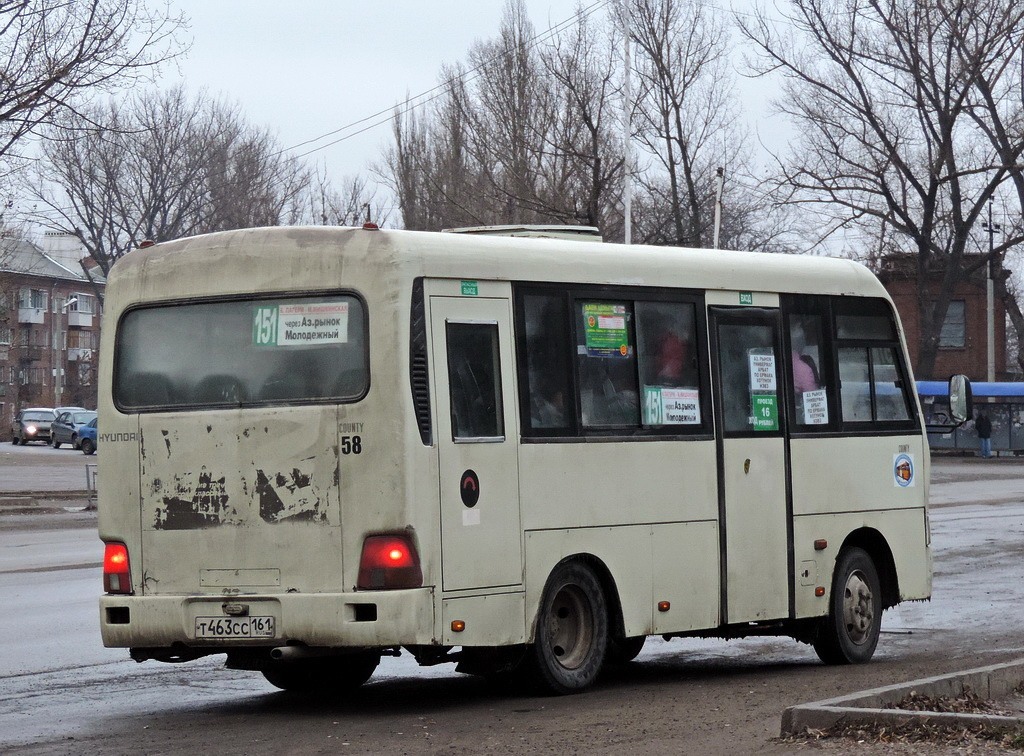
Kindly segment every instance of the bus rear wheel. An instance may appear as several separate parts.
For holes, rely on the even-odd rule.
[[[859,548],[850,548],[842,552],[837,562],[833,580],[829,614],[823,621],[814,644],[815,650],[821,660],[827,664],[855,664],[868,662],[874,653],[880,633],[882,611],[880,582],[874,562],[866,552]]]
[[[579,563],[571,562],[557,566],[551,575],[544,590],[539,612],[535,642],[531,649],[531,664],[534,678],[545,691],[556,694],[568,694],[581,691],[594,682],[601,670],[608,644],[608,622],[606,601],[600,583],[591,570]]]
[[[317,658],[289,661],[276,662],[264,667],[261,671],[267,681],[276,687],[289,692],[327,694],[343,694],[356,689],[369,679],[380,662],[380,653],[368,652],[340,657]]]

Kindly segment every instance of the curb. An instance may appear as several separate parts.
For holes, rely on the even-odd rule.
[[[936,697],[959,697],[968,689],[985,700],[1006,698],[1024,682],[1024,659],[1017,661],[985,667],[873,689],[835,698],[789,707],[783,711],[781,729],[782,736],[802,734],[808,730],[827,730],[838,724],[864,724],[879,723],[895,725],[911,723],[969,727],[980,724],[1007,729],[1024,726],[1024,718],[995,715],[901,710],[882,708],[886,705],[896,704],[912,693]]]
[[[0,514],[44,514],[65,512],[72,508],[92,511],[96,509],[96,502],[91,492],[87,491],[56,491],[54,492],[0,492]]]

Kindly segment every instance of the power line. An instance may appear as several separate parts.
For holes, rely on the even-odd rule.
[[[349,130],[367,122],[373,121],[362,128],[324,144],[294,155],[295,158],[301,158],[335,145],[391,121],[396,115],[400,116],[442,97],[453,83],[460,80],[465,84],[477,79],[486,67],[498,60],[500,56],[496,55],[473,68],[447,80],[407,100],[406,105],[396,113],[396,108],[390,107],[367,116],[326,133],[283,149],[278,154],[291,151]],[[536,35],[528,42],[527,49],[532,49],[538,45],[556,36],[569,26],[583,20],[617,0],[596,0],[588,6],[572,16]]]

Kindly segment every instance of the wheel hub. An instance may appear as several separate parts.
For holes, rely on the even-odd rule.
[[[843,614],[848,636],[853,643],[860,645],[864,643],[869,639],[874,617],[874,603],[872,593],[863,573],[856,571],[851,573],[846,583],[844,594]]]
[[[593,620],[590,607],[583,592],[577,586],[564,586],[557,593],[552,604],[548,619],[548,629],[549,647],[554,657],[563,668],[570,669],[578,668],[586,659],[593,641]]]

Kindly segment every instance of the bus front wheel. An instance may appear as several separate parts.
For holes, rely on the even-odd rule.
[[[545,588],[540,607],[535,642],[531,650],[531,660],[535,678],[544,689],[554,694],[568,694],[578,692],[592,684],[599,674],[605,657],[608,640],[608,621],[606,600],[600,583],[591,570],[579,563],[569,562],[558,566],[551,575]]]
[[[341,694],[356,689],[369,679],[380,662],[380,654],[373,652],[332,658],[319,658],[276,662],[264,667],[261,671],[267,681],[276,687],[286,691],[302,693]]]
[[[823,621],[814,644],[815,650],[821,660],[827,664],[847,664],[864,663],[870,660],[876,648],[880,632],[882,609],[880,584],[877,570],[871,557],[861,548],[850,548],[842,552],[837,562],[833,580],[829,614]]]

